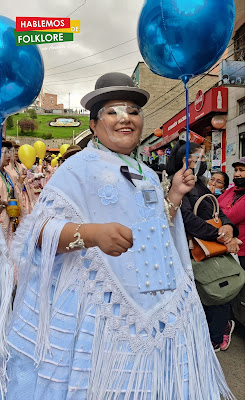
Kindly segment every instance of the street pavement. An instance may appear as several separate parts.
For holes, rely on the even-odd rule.
[[[229,348],[225,351],[221,351],[217,353],[217,356],[223,369],[227,382],[230,388],[237,400],[245,400],[245,327],[236,321],[235,329],[232,335],[232,339]]]

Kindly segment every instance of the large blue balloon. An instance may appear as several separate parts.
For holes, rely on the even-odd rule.
[[[42,57],[38,47],[34,45],[16,46],[13,28],[15,28],[15,22],[6,17],[0,16],[0,120],[4,120],[10,114],[15,113],[33,103],[33,102],[38,95],[41,89],[44,76],[44,69]]]
[[[219,59],[225,50],[231,37],[233,29],[235,14],[235,9],[234,0],[146,0],[139,19],[138,28],[138,40],[139,46],[143,59],[152,72],[165,77],[175,79],[188,75],[195,76],[203,73],[212,67]]]

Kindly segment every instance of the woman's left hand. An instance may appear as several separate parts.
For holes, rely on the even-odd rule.
[[[242,244],[242,241],[237,238],[232,238],[230,242],[226,244],[228,254],[229,253],[237,254],[238,253],[240,249],[240,245]]]
[[[192,169],[190,169],[186,170],[186,166],[185,165],[177,172],[176,172],[173,178],[172,185],[171,189],[176,193],[182,197],[187,193],[194,188],[195,184],[195,177],[194,177]]]
[[[223,225],[219,230],[218,234],[219,234],[217,241],[226,245],[226,244],[230,243],[233,237],[233,229],[231,225]]]

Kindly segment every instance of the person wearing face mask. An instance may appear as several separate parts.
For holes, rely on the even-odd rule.
[[[218,199],[219,204],[222,210],[233,223],[237,225],[239,229],[239,233],[238,238],[243,242],[238,253],[239,260],[242,267],[245,269],[245,156],[236,162],[231,165],[234,169],[234,176],[233,181],[235,185],[223,193]]]
[[[212,218],[213,209],[213,205],[210,199],[206,198],[202,201],[198,208],[198,215],[193,214],[194,205],[201,196],[211,192],[200,178],[205,172],[207,168],[205,156],[205,152],[201,145],[189,142],[189,166],[193,171],[196,180],[194,188],[183,197],[181,211],[187,237],[195,237],[209,241],[216,241],[224,244],[227,248],[227,252],[236,254],[239,250],[240,239],[237,239],[239,232],[238,228],[231,221],[221,210],[219,215],[223,225],[219,230],[205,221]],[[215,306],[207,306],[203,305],[209,327],[210,335],[215,352],[222,350],[226,350],[226,343],[224,339],[225,328],[230,324],[229,341],[234,327],[234,321],[230,321],[231,315],[231,303]],[[169,176],[175,174],[183,165],[186,161],[186,142],[179,141],[173,149],[169,158],[166,169]]]
[[[227,188],[228,188],[229,184],[229,179],[228,175],[224,172],[222,171],[218,171],[220,172],[214,172],[208,182],[208,188],[211,192],[213,194],[217,197],[224,193]]]

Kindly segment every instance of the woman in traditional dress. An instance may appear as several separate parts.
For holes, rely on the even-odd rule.
[[[179,207],[183,196],[194,186],[194,177],[191,170],[182,169],[176,173],[165,202],[163,191],[156,173],[130,155],[139,143],[143,127],[143,115],[141,107],[145,105],[149,97],[147,92],[134,86],[133,80],[123,73],[108,73],[98,79],[95,90],[84,97],[80,103],[91,112],[90,126],[95,139],[82,151],[69,158],[57,171],[45,187],[32,213],[18,229],[13,245],[14,258],[20,269],[20,274],[13,318],[8,337],[10,356],[7,369],[8,381],[6,399],[86,400],[218,400],[223,395],[225,399],[234,399],[228,387],[210,341],[206,319],[194,283],[190,258]]]
[[[5,169],[12,181],[20,203],[21,209],[20,220],[31,212],[34,206],[35,202],[34,203],[35,196],[27,177],[27,170],[24,165],[18,162],[18,150],[20,146],[14,142],[12,142],[13,147],[11,148],[10,157],[10,161],[8,165]]]
[[[3,140],[2,145],[2,149],[0,163],[0,222],[2,229],[3,234],[5,238],[7,244],[10,245],[17,221],[16,217],[11,219],[7,211],[8,203],[11,199],[21,200],[21,190],[19,185],[15,185],[8,172],[7,167],[10,162],[10,157],[12,146],[12,142]]]

